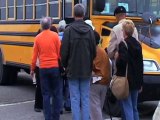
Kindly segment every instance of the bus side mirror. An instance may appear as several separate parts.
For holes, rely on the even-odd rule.
[[[156,15],[153,15],[155,14],[148,12],[146,12],[142,14],[142,18],[144,21],[145,22],[149,24],[153,24],[154,23],[158,20],[157,19]]]

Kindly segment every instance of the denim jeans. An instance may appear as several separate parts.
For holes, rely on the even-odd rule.
[[[64,79],[66,80],[63,80],[63,85],[62,92],[63,98],[61,103],[62,103],[61,107],[61,111],[63,111],[63,106],[66,110],[66,108],[71,108],[70,94],[69,91],[68,79]]]
[[[64,91],[64,100],[65,98],[64,103],[64,108],[70,108],[71,106],[70,96],[69,89],[68,80],[65,80]]]
[[[90,109],[89,106],[89,100],[90,84],[90,80],[92,79],[88,78],[90,79],[69,79],[69,84],[70,96],[71,102],[72,116],[72,120],[89,120]]]
[[[122,108],[122,120],[139,120],[139,116],[137,108],[137,104],[138,94],[138,90],[134,90],[130,91],[128,98],[120,101]]]
[[[45,118],[45,120],[59,120],[60,118],[60,111],[62,95],[61,89],[62,87],[62,80],[60,76],[60,73],[58,68],[47,68],[43,69],[40,69],[40,74],[41,84],[43,100],[43,110]],[[52,99],[52,103],[51,101]]]

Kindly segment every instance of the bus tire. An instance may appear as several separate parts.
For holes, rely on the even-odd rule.
[[[15,84],[17,80],[18,71],[19,70],[15,67],[10,66],[8,69],[9,74],[8,83],[10,85]]]
[[[5,77],[4,72],[5,72],[3,62],[3,57],[1,49],[0,50],[0,84],[3,84],[1,85],[5,84],[5,82],[4,75]]]
[[[3,64],[3,57],[1,49],[0,50],[0,84],[3,85],[10,85],[14,83],[15,83],[15,82],[17,78],[17,70],[9,66]]]

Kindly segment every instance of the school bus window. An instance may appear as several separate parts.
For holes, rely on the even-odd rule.
[[[33,0],[26,0],[25,9],[25,18],[28,19],[33,19]]]
[[[65,0],[65,17],[71,17],[72,15],[72,0]]]
[[[16,13],[17,11],[16,18],[19,19],[23,19],[23,0],[17,0],[17,1],[16,5],[17,3],[16,8]]]
[[[3,1],[5,0],[0,0],[0,16],[1,20],[6,20],[6,2]]]
[[[84,5],[85,9],[85,13],[86,11],[85,16],[85,17],[89,17],[89,11],[90,7],[86,5],[90,4],[88,2],[90,1],[86,0],[82,0],[82,4]]]
[[[35,13],[36,17],[34,18],[39,19],[46,16],[46,11],[47,7],[46,9],[47,3],[46,5],[46,0],[36,0],[36,6],[35,4],[36,14]]]
[[[60,13],[59,8],[59,0],[49,0],[49,16],[52,17],[59,18],[59,11]]]
[[[129,0],[121,0],[121,2],[117,2],[117,0],[103,0],[99,1],[97,0],[93,0],[93,8],[92,6],[93,10],[92,11],[94,15],[113,15],[114,13],[114,9],[118,6],[124,6],[128,12],[129,7],[128,9],[129,4]]]
[[[14,0],[8,0],[8,18],[14,18]]]
[[[109,36],[111,31],[103,28],[102,31],[101,35],[104,36]]]
[[[140,0],[142,1],[138,1],[137,5],[138,7],[137,8],[138,10],[136,11],[140,11],[138,12],[142,13],[146,11],[151,11],[149,12],[153,13],[158,17],[160,17],[160,6],[159,8],[160,4],[160,0]]]

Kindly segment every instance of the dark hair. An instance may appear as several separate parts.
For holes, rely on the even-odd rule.
[[[98,45],[100,41],[100,36],[98,32],[94,30],[94,34],[96,43],[96,45]]]
[[[50,29],[52,31],[58,33],[58,31],[56,27],[55,26],[51,26]]]
[[[74,16],[77,17],[84,17],[85,13],[85,9],[83,5],[84,4],[76,4],[74,7]]]

